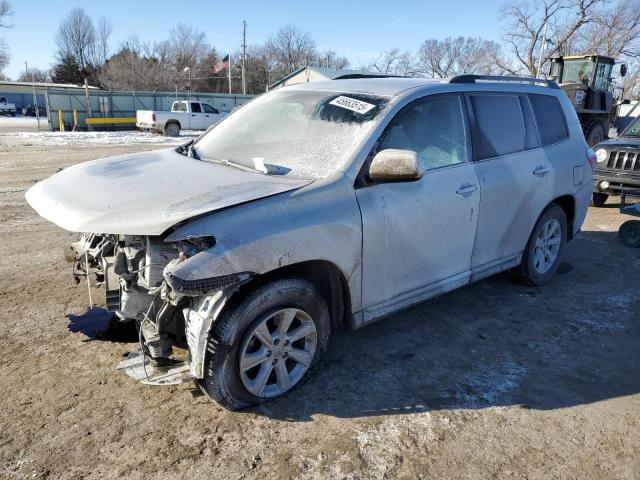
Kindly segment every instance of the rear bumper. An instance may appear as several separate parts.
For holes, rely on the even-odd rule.
[[[620,172],[601,170],[597,170],[594,174],[594,182],[593,191],[596,192],[610,194],[618,194],[625,190],[636,189],[640,188],[640,174],[632,174],[628,172]],[[608,182],[608,185],[602,185],[602,182]]]
[[[155,130],[159,128],[155,123],[140,122],[136,122],[136,125],[138,128]]]

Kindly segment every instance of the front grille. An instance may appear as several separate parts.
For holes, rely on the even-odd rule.
[[[611,151],[608,158],[607,169],[614,170],[634,172],[640,172],[640,152],[636,151],[622,150]]]

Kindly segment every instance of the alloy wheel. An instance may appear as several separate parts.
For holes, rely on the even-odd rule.
[[[555,219],[551,219],[541,227],[535,242],[534,253],[534,267],[538,273],[543,274],[550,270],[559,255],[562,237],[562,231],[560,223]]]
[[[295,308],[286,308],[277,311],[256,322],[247,334],[241,346],[239,361],[240,376],[244,387],[254,396],[266,398],[281,395],[292,388],[300,381],[311,365],[317,348],[317,331],[312,319],[305,311]]]

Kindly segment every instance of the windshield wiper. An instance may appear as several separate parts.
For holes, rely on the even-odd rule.
[[[228,166],[246,171],[255,172],[262,174],[266,173],[256,168],[243,163],[236,162],[225,159],[215,159],[213,160],[206,160],[212,162]]]

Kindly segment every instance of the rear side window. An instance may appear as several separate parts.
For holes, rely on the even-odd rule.
[[[186,102],[176,102],[173,106],[173,111],[178,112],[186,112],[187,110],[187,106]]]
[[[208,104],[202,104],[202,107],[205,113],[210,113],[217,114],[219,113],[218,110]]]
[[[523,115],[526,133],[526,143],[527,149],[531,149],[539,147],[540,145],[536,124],[530,103],[527,96],[525,95],[519,97],[521,107]]]
[[[194,113],[202,113],[201,110],[200,104],[198,103],[191,103],[191,111]]]
[[[561,105],[557,98],[547,95],[529,94],[530,99],[536,119],[537,124],[543,146],[546,146],[568,138],[568,130],[564,114]]]
[[[475,160],[480,160],[509,154],[525,150],[525,128],[519,98],[514,95],[474,95],[470,97],[475,119],[473,144]]]

